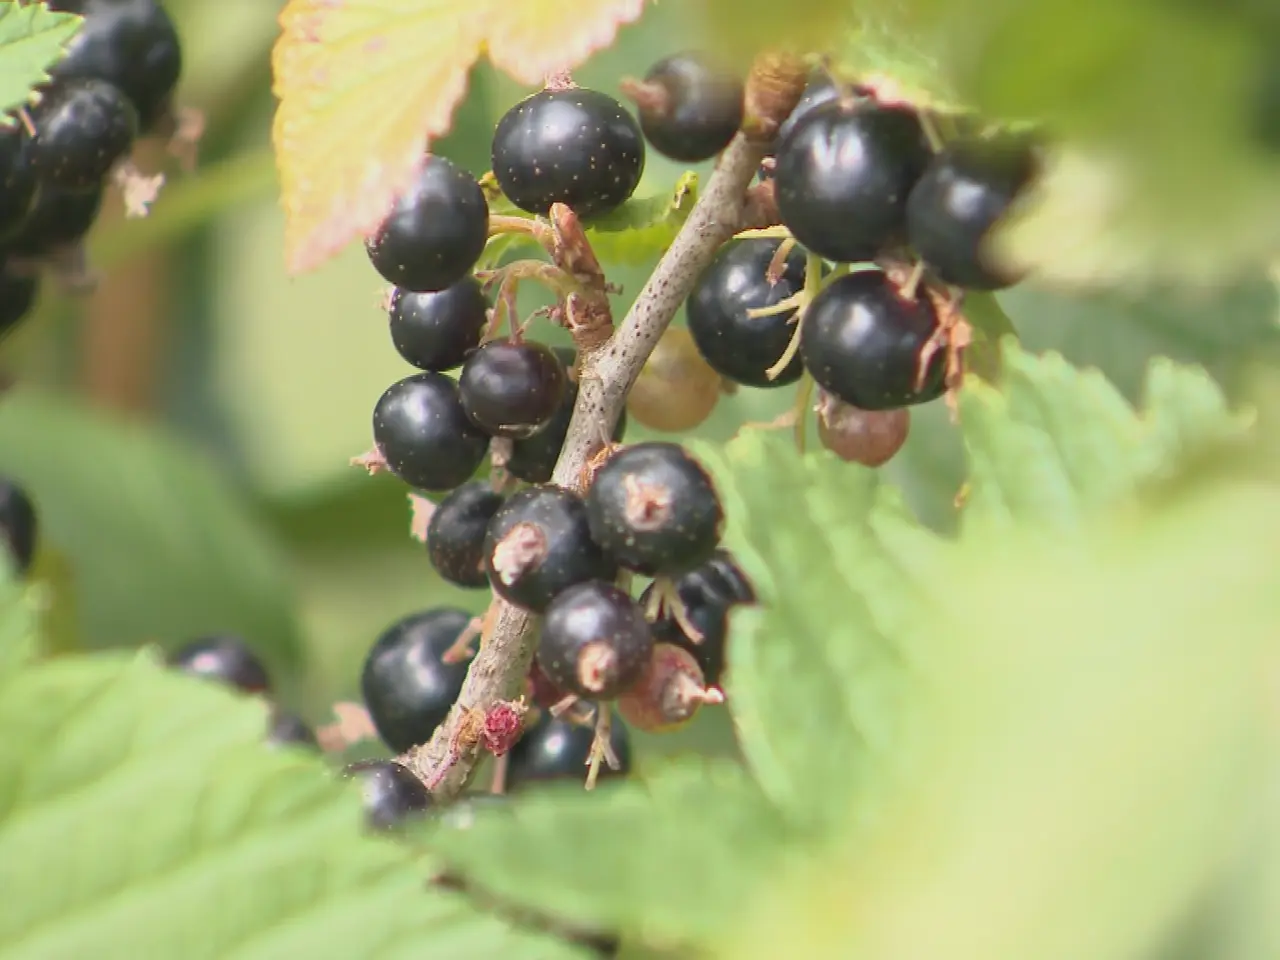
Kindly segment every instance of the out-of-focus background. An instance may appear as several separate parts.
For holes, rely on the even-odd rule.
[[[316,273],[293,279],[285,275],[270,128],[273,109],[269,61],[280,3],[260,0],[168,0],[185,44],[181,102],[206,112],[207,126],[197,173],[186,177],[175,170],[150,219],[125,222],[117,200],[109,201],[90,248],[103,280],[92,297],[75,301],[46,288],[36,317],[0,346],[0,368],[23,385],[0,410],[0,469],[24,481],[38,503],[47,535],[38,573],[73,602],[57,608],[75,623],[54,636],[95,646],[180,643],[204,632],[234,630],[258,646],[278,675],[288,700],[313,722],[323,722],[334,700],[355,698],[360,660],[380,630],[405,613],[442,603],[482,610],[488,594],[450,588],[433,575],[422,545],[409,538],[407,489],[387,476],[370,477],[347,461],[370,446],[370,412],[382,389],[411,371],[393,351],[378,304],[383,287],[358,244]],[[1001,298],[1028,347],[1061,349],[1075,362],[1098,365],[1132,397],[1139,397],[1145,361],[1157,353],[1206,364],[1231,391],[1239,388],[1252,365],[1275,358],[1278,342],[1276,285],[1262,277],[1209,304],[1068,300],[1026,287]],[[917,414],[908,447],[889,469],[927,523],[946,529],[964,465],[941,404]],[[641,74],[657,57],[697,44],[697,28],[679,4],[653,4],[641,22],[622,31],[618,44],[576,74],[578,82],[614,93],[623,74]],[[481,66],[451,136],[435,148],[479,174],[488,169],[489,136],[496,119],[526,91]],[[767,421],[789,405],[793,391],[742,391],[724,399],[704,433],[725,438],[746,421]],[[728,747],[724,711],[706,711],[687,733],[641,740],[640,752]],[[651,154],[639,195],[667,191],[683,170]],[[644,280],[647,266],[609,269],[623,288],[618,315]]]

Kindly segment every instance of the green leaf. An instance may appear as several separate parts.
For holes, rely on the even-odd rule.
[[[1275,709],[1275,626],[1280,619],[1273,560],[1280,510],[1274,486],[1227,482],[1203,487],[1156,515],[1101,516],[1077,541],[1049,538],[970,538],[957,550],[949,579],[938,587],[933,654],[925,666],[929,696],[920,702],[921,761],[917,774],[899,784],[874,831],[866,831],[852,810],[843,839],[832,838],[827,856],[781,877],[743,910],[748,922],[719,944],[715,955],[740,960],[786,956],[883,960],[944,955],[950,959],[1123,960],[1154,956],[1180,933],[1224,869],[1245,859],[1274,803],[1280,768]],[[1275,901],[1238,914],[1264,926],[1231,930],[1237,945],[1274,928]]]
[[[532,790],[502,809],[467,810],[464,817],[443,816],[440,827],[429,826],[426,839],[431,849],[485,892],[573,922],[612,928],[660,943],[708,942],[734,918],[742,901],[784,854],[786,835],[781,821],[737,765],[707,761],[671,764],[643,782],[605,782],[589,793],[575,783]]]
[[[594,219],[588,224],[587,235],[598,258],[604,263],[628,265],[648,264],[665,252],[686,220],[697,199],[698,178],[696,173],[686,172],[677,182],[671,191],[644,198],[632,198],[611,213]]]
[[[98,957],[270,958],[287,957],[383,958],[428,955],[444,958],[501,957],[522,960],[568,960],[583,954],[543,935],[525,932],[478,912],[460,896],[425,888],[423,866],[403,847],[365,834],[355,785],[337,780],[319,758],[293,751],[273,751],[262,743],[267,707],[202,681],[169,673],[146,656],[98,655],[55,659],[0,680],[0,884],[6,899],[0,914],[0,952],[9,960]]]
[[[174,437],[147,426],[124,422],[74,402],[29,390],[15,390],[0,404],[0,468],[32,491],[48,542],[71,565],[86,646],[135,645],[142,642],[180,643],[206,630],[242,633],[277,668],[297,667],[302,659],[285,559],[211,461]]]
[[[49,598],[40,588],[24,588],[10,576],[6,557],[0,564],[5,568],[0,579],[0,683],[8,675],[26,665],[37,654],[39,642],[38,608],[46,604]]]
[[[727,542],[757,588],[761,606],[734,613],[732,661],[726,687],[743,752],[763,789],[790,818],[804,826],[821,827],[844,814],[859,784],[885,773],[896,747],[896,728],[920,621],[940,544],[908,514],[895,490],[882,484],[874,470],[850,466],[825,453],[799,458],[789,434],[748,429],[720,452],[706,443],[690,447],[713,471],[729,521]]]
[[[8,114],[29,101],[34,89],[51,79],[47,71],[65,56],[67,46],[80,28],[82,18],[74,14],[50,11],[44,2],[24,3],[11,2],[0,4],[0,113],[8,120]]]

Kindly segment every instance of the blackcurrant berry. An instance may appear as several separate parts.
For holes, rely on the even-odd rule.
[[[477,280],[468,276],[444,290],[435,292],[415,293],[396,288],[392,294],[389,306],[390,331],[393,345],[402,358],[419,369],[442,372],[460,366],[469,352],[478,347],[488,321],[488,302]]]
[[[449,490],[469,480],[484,459],[489,439],[466,415],[459,400],[457,383],[443,374],[426,372],[403,379],[389,387],[378,400],[373,413],[373,432],[376,445],[393,474],[412,486],[427,490]]]
[[[0,266],[0,339],[9,332],[29,313],[35,302],[39,285],[38,276],[15,274]]]
[[[1025,137],[1007,135],[987,138],[967,138],[950,142],[937,154],[911,192],[907,205],[907,236],[914,249],[944,283],[977,290],[996,290],[1012,285],[1021,277],[1001,272],[985,260],[984,243],[990,230],[998,223],[1023,189],[1033,180],[1037,165],[1031,142]]]
[[[882,410],[864,410],[845,403],[824,391],[817,405],[819,439],[824,447],[846,462],[854,462],[870,467],[878,467],[889,461],[902,447],[908,436],[910,424],[910,411],[904,407]]]
[[[742,124],[744,111],[744,89],[741,77],[699,53],[685,52],[662,59],[653,65],[635,91],[641,129],[649,144],[662,155],[679,162],[696,163],[711,159],[726,148]]]
[[[510,753],[507,781],[510,788],[517,788],[529,783],[553,780],[581,780],[585,778],[595,729],[564,719],[556,719],[545,711],[538,722],[525,733]],[[632,759],[630,737],[626,726],[615,716],[611,725],[609,742],[621,769],[614,770],[604,763],[599,764],[600,779],[625,776],[630,772]]]
[[[811,77],[797,105],[779,126],[774,141],[775,150],[790,134],[797,124],[816,107],[839,98],[842,92],[841,88],[826,71],[816,71]]]
[[[653,646],[653,638],[643,610],[629,595],[611,583],[597,580],[577,584],[560,592],[546,609],[537,649],[537,660],[546,676],[563,689],[582,698],[597,701],[614,699],[636,681],[648,660]]]
[[[645,442],[618,450],[597,472],[585,497],[592,538],[625,568],[649,576],[676,575],[706,562],[713,554],[721,538],[724,515],[714,484],[702,465],[677,444],[662,442]]]
[[[505,499],[485,481],[471,481],[460,486],[439,502],[429,521],[426,540],[429,559],[442,578],[460,587],[479,588],[488,586],[485,559],[485,541],[490,522]]]
[[[393,752],[402,753],[429,740],[436,727],[444,721],[461,691],[467,671],[466,662],[446,663],[442,658],[469,626],[472,616],[458,608],[442,607],[406,616],[389,626],[378,638],[366,656],[361,675],[361,691],[365,706],[380,738]]]
[[[560,360],[548,346],[531,341],[515,342],[500,340],[488,342],[470,354],[463,366],[458,380],[459,394],[464,411],[475,424],[491,436],[518,439],[532,436],[548,423],[557,410],[567,387],[567,374]]]
[[[432,155],[427,157],[413,184],[396,202],[391,212],[375,233],[366,240],[366,250],[374,267],[384,279],[402,289],[414,292],[442,291],[463,280],[475,265],[487,242],[489,209],[483,191],[473,176],[446,158]]]
[[[708,562],[698,569],[711,590],[733,603],[740,604],[752,604],[757,602],[757,596],[753,585],[732,554],[727,549],[719,548]]]
[[[665,331],[647,360],[627,397],[627,408],[636,421],[651,429],[666,432],[686,432],[703,423],[713,412],[722,394],[722,378],[701,355],[687,328],[672,326]]]
[[[708,682],[696,658],[684,648],[667,643],[657,643],[640,675],[631,687],[617,699],[617,710],[630,727],[650,733],[668,732],[685,725],[691,720],[703,704],[716,704],[725,702],[722,692],[708,688]]]
[[[781,219],[797,240],[812,252],[830,260],[852,262],[872,260],[886,248],[904,239],[907,196],[925,169],[931,156],[930,146],[917,114],[909,109],[836,99],[817,105],[802,118],[778,147],[775,173],[777,203]]]
[[[32,140],[31,159],[43,183],[59,188],[76,191],[91,189],[102,182],[113,166],[130,152],[138,124],[136,112],[131,102],[117,87],[99,80],[74,80],[52,85],[32,112],[36,133]]]
[[[926,402],[941,396],[945,389],[946,350],[938,349],[931,358],[921,387],[917,388],[919,365],[923,349],[937,329],[937,313],[927,297],[905,300],[897,286],[881,271],[862,271],[842,276],[825,287],[811,303],[802,323],[800,351],[805,366],[817,384],[842,401],[865,410],[881,410]]]
[[[766,272],[782,241],[763,238],[748,238],[731,241],[718,252],[714,261],[698,278],[686,304],[688,329],[704,359],[722,376],[737,383],[754,387],[777,387],[796,382],[804,371],[799,358],[794,358],[775,379],[770,380],[766,372],[781,359],[795,332],[795,309],[760,317],[750,317],[748,311],[772,306],[803,289],[807,262],[803,250],[793,249],[786,258],[783,275],[777,284],[770,284]]]
[[[588,580],[613,578],[617,567],[591,537],[585,504],[577,494],[556,486],[538,484],[514,493],[492,519],[486,542],[486,561],[488,576],[495,592],[512,603],[535,612],[543,611],[555,596],[571,586]]]
[[[26,223],[8,245],[10,255],[35,258],[45,256],[62,247],[68,247],[82,241],[97,219],[105,193],[103,186],[99,185],[87,191],[67,191],[47,185],[42,186]]]
[[[130,99],[138,115],[142,131],[147,133],[165,113],[182,70],[182,53],[178,35],[170,17],[157,0],[52,0],[49,5],[52,9],[79,14],[85,19],[69,45],[67,56],[49,69],[55,78],[96,79],[111,83]]]
[[[356,779],[362,787],[364,811],[367,825],[375,830],[390,830],[418,817],[433,806],[433,799],[426,787],[409,769],[394,761],[370,760],[354,762],[343,769],[343,777]]]
[[[31,142],[20,124],[15,123],[8,127],[0,126],[0,241],[14,236],[27,221],[35,204],[39,186],[39,180],[31,160]]]
[[[586,218],[613,211],[632,195],[643,174],[645,155],[643,134],[635,118],[617,101],[602,92],[581,88],[539,91],[514,106],[497,122],[492,145],[493,174],[507,199],[524,211],[545,215],[556,202],[567,204],[579,217]]]
[[[20,577],[25,575],[30,569],[35,557],[39,527],[38,516],[34,505],[24,488],[11,478],[0,478],[0,535],[7,549],[12,572]]]
[[[169,665],[182,672],[221,683],[246,693],[257,694],[268,692],[271,685],[268,673],[264,665],[242,637],[227,634],[209,636],[198,639],[173,652],[168,659]]]
[[[578,384],[570,373],[565,390],[557,410],[543,428],[530,438],[515,440],[506,468],[512,476],[530,483],[545,483],[549,481],[564,444],[578,395]],[[568,372],[575,366],[575,350],[564,348],[552,348]],[[620,417],[613,433],[614,443],[622,439],[626,425],[625,411]]]
[[[319,746],[315,733],[303,719],[295,714],[277,708],[272,711],[267,737],[268,745],[279,747],[286,746],[309,748],[318,751]]]

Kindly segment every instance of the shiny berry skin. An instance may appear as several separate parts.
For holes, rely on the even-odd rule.
[[[564,203],[583,219],[613,211],[633,194],[644,170],[645,148],[642,130],[633,116],[616,100],[598,91],[581,88],[539,91],[512,107],[497,123],[492,144],[492,170],[503,193],[517,208],[545,216],[554,202]]]
[[[267,737],[268,744],[277,747],[300,747],[318,751],[319,746],[315,733],[303,719],[295,714],[277,708],[272,711]]]
[[[100,211],[105,191],[101,184],[88,191],[65,191],[45,184],[40,190],[35,205],[23,227],[8,245],[10,255],[28,257],[42,257],[60,248],[81,242],[93,226]]]
[[[671,326],[665,331],[647,360],[627,396],[627,409],[636,421],[649,429],[674,433],[688,432],[707,420],[717,405],[723,392],[721,377],[703,358],[687,328]]]
[[[513,604],[534,612],[543,612],[555,596],[573,585],[594,579],[610,579],[616,574],[616,565],[591,537],[585,504],[576,493],[551,485],[537,485],[513,493],[491,522],[486,542],[486,570],[495,592]]]
[[[260,694],[270,691],[270,678],[263,663],[242,638],[234,635],[216,635],[202,638],[192,642],[172,653],[168,659],[168,664],[182,672],[221,683],[249,694]]]
[[[364,704],[380,738],[393,752],[402,753],[429,740],[436,727],[444,721],[461,691],[468,667],[466,662],[446,663],[441,659],[472,621],[471,614],[453,607],[442,607],[409,615],[392,624],[380,635],[366,656],[360,680]]]
[[[7,545],[9,561],[12,565],[12,572],[20,577],[25,575],[30,569],[34,560],[39,530],[38,516],[34,504],[22,486],[11,478],[0,478],[0,538]]]
[[[617,451],[597,472],[585,498],[592,537],[625,568],[649,576],[676,575],[710,560],[721,538],[724,515],[715,487],[705,469],[678,444],[646,441]]]
[[[472,175],[446,158],[432,155],[427,157],[413,184],[396,201],[389,215],[365,244],[371,263],[384,279],[404,290],[421,293],[442,291],[463,280],[475,265],[487,242],[489,210],[483,191]]]
[[[392,473],[411,486],[426,490],[449,490],[468,481],[479,467],[488,449],[489,437],[469,420],[461,406],[456,382],[441,373],[426,372],[403,379],[387,389],[378,400],[373,413],[373,430],[375,442]]]
[[[514,441],[506,468],[512,476],[530,483],[545,483],[550,481],[565,440],[578,394],[578,384],[569,374],[564,393],[556,411],[544,427],[531,437]],[[557,347],[552,349],[560,359],[567,373],[573,369],[575,361],[575,350]],[[626,425],[626,415],[624,411],[615,427],[612,439],[616,442],[622,439]]]
[[[709,561],[686,576],[700,575],[709,589],[734,604],[752,604],[757,602],[757,596],[753,585],[729,550],[721,548],[716,550]]]
[[[715,63],[704,54],[684,51],[656,62],[644,77],[644,84],[652,94],[638,100],[639,123],[648,143],[659,153],[677,162],[698,163],[715,157],[726,148],[742,124],[744,109],[744,89],[741,77]]]
[[[639,678],[652,651],[653,638],[643,610],[629,595],[609,582],[595,580],[574,585],[558,593],[546,609],[538,641],[537,661],[547,678],[563,689],[584,699],[599,701],[614,699]]]
[[[383,831],[393,829],[422,815],[434,805],[433,797],[422,782],[408,769],[395,761],[369,760],[349,764],[342,771],[343,778],[355,778],[362,786],[364,811],[367,825],[372,829]]]
[[[798,381],[804,370],[798,357],[793,359],[776,379],[770,380],[766,372],[781,358],[795,333],[794,310],[762,317],[750,318],[747,311],[771,306],[797,293],[804,286],[806,258],[802,249],[793,249],[786,259],[784,272],[779,282],[771,286],[765,273],[781,241],[763,238],[744,238],[727,243],[697,281],[685,305],[689,331],[707,363],[724,377],[742,385],[763,388],[784,386]]]
[[[507,782],[510,788],[519,788],[529,783],[560,780],[584,780],[587,772],[587,763],[594,738],[594,728],[590,725],[579,725],[565,719],[555,719],[545,711],[538,722],[525,733],[510,753]],[[610,730],[610,745],[621,767],[618,771],[601,762],[598,775],[600,779],[626,776],[630,771],[632,762],[630,736],[626,727],[615,715]]]
[[[903,446],[909,434],[911,412],[905,407],[883,410],[864,410],[843,402],[823,391],[817,405],[818,413],[817,422],[819,439],[822,446],[843,460],[874,468],[887,463]]]
[[[427,552],[433,567],[444,580],[464,588],[479,588],[489,586],[485,563],[485,545],[488,528],[494,515],[504,502],[503,496],[493,490],[488,481],[472,481],[461,485],[438,503],[427,527]]]
[[[927,402],[942,395],[945,389],[946,349],[938,349],[932,357],[921,390],[916,388],[920,353],[937,328],[937,315],[928,298],[905,300],[895,285],[880,271],[863,271],[842,276],[823,289],[809,306],[801,329],[800,356],[816,383],[839,400],[865,410],[882,410]]]
[[[801,244],[820,257],[842,262],[869,261],[905,237],[906,199],[928,164],[932,152],[916,112],[906,109],[836,99],[817,105],[802,118],[778,147],[775,174],[777,204],[782,221]]]
[[[46,90],[42,100],[31,112],[36,131],[31,144],[31,161],[43,183],[62,189],[77,191],[91,189],[103,181],[114,165],[130,152],[137,129],[137,113],[126,96],[113,85],[97,80],[77,80],[55,84]]]
[[[20,123],[9,127],[0,127],[0,241],[14,236],[26,222],[34,207],[39,189],[39,180],[31,160],[31,142]]]
[[[17,275],[0,266],[0,339],[13,329],[29,314],[35,302],[39,287],[38,276]]]
[[[469,352],[478,347],[488,321],[487,312],[489,305],[478,281],[469,276],[443,290],[435,292],[415,293],[397,288],[392,293],[388,311],[391,337],[394,347],[404,360],[421,370],[442,372],[461,366]]]
[[[51,9],[80,14],[85,18],[80,30],[71,40],[66,58],[52,66],[49,72],[56,78],[100,79],[117,87],[130,99],[138,115],[142,131],[149,132],[166,110],[182,70],[182,54],[180,41],[172,20],[158,0],[51,0]]]
[[[826,71],[816,71],[811,77],[797,105],[778,128],[774,144],[775,148],[787,138],[800,121],[816,107],[839,98],[841,94],[841,88]]]
[[[984,260],[983,245],[988,234],[1035,176],[1037,165],[1032,146],[1025,137],[1005,136],[988,138],[968,138],[949,142],[933,160],[909,195],[907,206],[907,237],[917,253],[943,282],[973,290],[997,290],[1013,285],[1021,277],[1002,273]]]
[[[460,400],[464,410],[472,422],[491,436],[518,439],[532,436],[547,424],[556,412],[567,387],[567,375],[562,363],[549,346],[530,341],[516,342],[499,340],[486,343],[469,355],[461,370],[458,382]]]

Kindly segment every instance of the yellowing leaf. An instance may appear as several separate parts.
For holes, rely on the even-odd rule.
[[[591,54],[610,45],[619,27],[639,19],[647,0],[491,0],[492,10],[486,17],[488,52],[493,63],[519,82],[540,85],[548,74],[572,68],[586,60]]]
[[[286,261],[293,274],[315,268],[356,237],[373,232],[414,175],[431,140],[449,131],[455,109],[466,94],[469,71],[486,46],[495,63],[520,82],[541,83],[545,75],[573,68],[595,51],[611,43],[618,27],[639,17],[646,0],[438,0],[290,0],[280,17],[282,32],[273,52],[274,90],[280,101],[272,130],[286,218]]]
[[[464,5],[448,0],[418,0],[410,6],[393,0],[291,0],[281,15],[282,34],[273,51],[274,89],[280,101],[272,130],[286,218],[286,257],[289,270],[295,273],[316,267],[356,237],[374,230],[418,169],[430,138],[445,133],[467,88],[468,73],[480,50],[484,10],[478,5]]]

